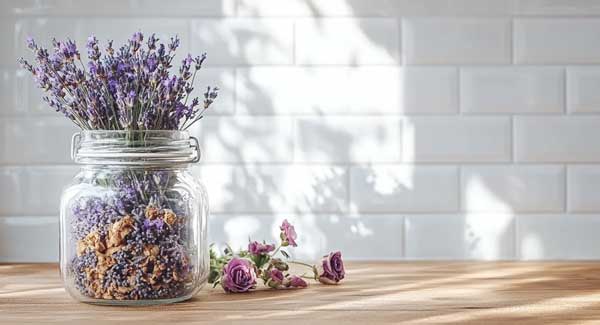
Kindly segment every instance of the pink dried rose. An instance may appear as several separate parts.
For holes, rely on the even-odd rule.
[[[300,288],[304,288],[308,286],[307,282],[305,280],[298,276],[294,275],[292,275],[286,284],[287,287]]]
[[[262,244],[256,241],[252,241],[254,242],[250,242],[248,246],[248,250],[251,254],[255,255],[259,255],[266,254],[274,250],[275,250],[275,246],[270,244]]]
[[[268,286],[272,288],[278,288],[282,286],[284,279],[284,275],[280,270],[276,269],[273,269],[269,271],[268,275],[269,277],[268,282]]]
[[[256,272],[254,264],[248,260],[240,258],[232,258],[224,267],[222,273],[221,285],[226,292],[235,293],[240,293],[249,291],[251,289],[255,288],[256,284]]]
[[[280,236],[282,241],[282,246],[287,246],[289,245],[295,247],[297,246],[296,240],[297,236],[294,226],[287,221],[287,219],[284,219],[280,228],[281,232]]]
[[[344,266],[341,254],[338,250],[337,252],[332,252],[328,255],[324,256],[320,263],[316,265],[316,275],[321,283],[328,284],[336,284],[344,278],[345,274]]]

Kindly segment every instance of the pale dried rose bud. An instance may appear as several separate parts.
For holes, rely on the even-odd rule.
[[[159,211],[156,207],[150,206],[146,208],[145,213],[146,218],[152,220],[156,219],[159,215]]]
[[[170,226],[172,225],[177,221],[177,217],[175,213],[172,210],[166,209],[165,208],[163,218],[164,222]]]

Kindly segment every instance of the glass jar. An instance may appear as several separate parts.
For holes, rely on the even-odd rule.
[[[72,145],[72,158],[83,167],[62,194],[60,213],[60,270],[65,289],[77,300],[89,303],[117,305],[142,305],[168,303],[190,299],[206,283],[209,270],[209,260],[207,242],[207,224],[208,204],[205,189],[190,173],[191,164],[199,161],[198,141],[183,131],[83,131],[74,135]]]

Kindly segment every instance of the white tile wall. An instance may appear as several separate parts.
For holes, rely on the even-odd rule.
[[[297,224],[302,245],[295,255],[312,260],[327,250],[340,249],[351,259],[600,259],[597,233],[600,229],[600,145],[600,5],[593,1],[533,0],[372,0],[291,0],[286,2],[271,0],[146,1],[0,0],[0,261],[55,261],[57,257],[58,194],[76,169],[69,159],[70,136],[76,129],[44,104],[30,77],[16,68],[16,56],[27,56],[23,39],[29,34],[47,44],[51,37],[71,37],[80,43],[91,33],[120,42],[136,31],[157,32],[162,39],[177,33],[182,39],[182,52],[208,53],[208,60],[197,79],[195,95],[214,85],[222,89],[217,102],[192,132],[201,140],[204,162],[194,169],[209,189],[212,212],[210,238],[218,243],[246,244],[248,236],[276,238],[276,225],[285,217]]]
[[[509,118],[505,117],[416,117],[405,120],[404,126],[406,130],[404,139],[405,161],[430,162],[506,162],[510,160],[511,154],[511,146],[510,135],[511,127]]]
[[[518,166],[495,165],[491,166],[464,166],[461,175],[461,191],[462,207],[465,211],[476,212],[504,212],[508,213],[517,212],[562,212],[565,208],[565,172],[562,166],[545,165],[541,166],[527,165]]]
[[[266,19],[262,20],[238,18],[227,18],[223,19],[199,19],[191,21],[191,36],[190,40],[191,50],[195,53],[207,52],[211,54],[211,65],[249,65],[254,64],[258,65],[273,64],[292,64],[294,59],[293,32],[294,26],[292,21],[283,19]]]
[[[568,181],[567,186],[569,190],[568,201],[568,211],[573,212],[592,213],[600,210],[600,200],[598,200],[598,193],[600,193],[600,165],[571,165],[568,169]]]
[[[407,64],[502,64],[510,62],[511,40],[511,30],[510,21],[505,19],[475,19],[465,18],[459,19],[437,18],[410,18],[403,21],[403,49]]]
[[[63,164],[70,163],[70,150],[71,136],[77,129],[68,119],[61,117],[35,118],[20,118],[4,118],[0,120],[0,164]]]
[[[295,56],[297,64],[338,64],[342,65],[391,64],[399,63],[399,48],[400,36],[399,25],[397,19],[381,18],[358,19],[344,18],[337,19],[306,19],[298,20],[295,25]]]
[[[572,64],[577,63],[600,63],[600,33],[596,33],[600,27],[600,19],[594,18],[537,18],[535,19],[516,19],[514,23],[514,49],[515,61],[520,64],[525,63],[529,64],[552,63]]]
[[[25,94],[25,89],[27,83],[25,78],[29,78],[24,71],[17,71],[12,68],[0,68],[0,107],[3,107],[0,111],[0,116],[16,116],[27,113],[28,109],[27,104],[27,96],[15,96],[15,94]]]
[[[295,130],[295,143],[294,160],[302,162],[399,162],[402,156],[402,135],[403,121],[397,118],[385,117],[358,117],[337,116],[333,117],[305,117],[296,119]]]
[[[572,214],[570,215],[524,215],[518,216],[517,237],[517,248],[518,258],[526,260],[538,260],[542,259],[561,260],[569,260],[598,259],[598,255],[597,248],[600,243],[600,236],[596,235],[600,225],[600,216],[596,215],[580,215]]]
[[[515,159],[520,162],[595,162],[600,161],[600,147],[593,144],[600,136],[600,116],[588,117],[515,117],[514,132]]]
[[[396,113],[401,111],[402,72],[398,67],[394,66],[380,67],[263,67],[243,68],[237,69],[236,90],[236,107],[239,114],[360,114],[365,115],[379,113]]]
[[[564,111],[564,94],[565,82],[563,69],[555,67],[520,67],[516,68],[510,67],[492,68],[465,68],[460,71],[460,85],[461,111],[468,113],[496,114],[501,113],[534,113],[538,114],[549,113],[559,113]]]
[[[0,193],[3,203],[0,207],[0,216],[17,216],[21,215],[30,216],[40,215],[47,216],[57,215],[61,193],[63,188],[69,183],[76,174],[78,169],[74,166],[22,166],[20,167],[4,167],[0,169]]]
[[[199,123],[190,128],[190,132],[198,138],[203,152],[203,161],[210,162],[291,162],[293,151],[293,120],[288,117],[279,117],[268,116],[252,117],[243,116],[239,117],[207,117],[203,119],[203,123]],[[243,146],[238,145],[243,142]]]
[[[458,110],[459,95],[458,92],[458,69],[451,67],[439,67],[412,66],[402,69],[402,83],[401,102],[402,112],[406,114],[419,114],[436,115],[455,114]]]
[[[360,0],[331,0],[323,1],[289,0],[284,2],[277,0],[240,0],[237,9],[237,15],[267,17],[277,16],[292,17],[306,17],[323,16],[330,17],[363,16],[367,17],[378,16],[392,17],[407,16],[448,16],[499,15],[512,13],[514,8],[512,1],[499,0],[421,0],[417,1],[409,0],[372,0],[368,1]],[[524,5],[523,10],[528,9]]]
[[[352,167],[350,171],[350,198],[353,208],[361,212],[372,213],[401,212],[454,212],[458,210],[458,171],[457,167],[437,166],[388,165],[379,165],[377,166],[360,166]]]
[[[598,90],[600,87],[600,67],[587,67],[569,67],[567,70],[567,101],[568,111],[571,113],[600,113],[600,93]]]
[[[513,215],[459,214],[451,215],[412,215],[406,216],[406,243],[405,254],[407,259],[479,259],[484,260],[515,259],[515,234],[514,219]]]
[[[312,212],[344,212],[348,210],[348,183],[347,168],[342,166],[298,165],[233,165],[215,164],[198,167],[196,173],[205,184],[209,193],[211,211],[220,213],[237,212],[268,213],[273,212],[290,213],[295,211]]]
[[[51,217],[39,216],[21,216],[17,217],[0,217],[0,261],[7,262],[54,262],[58,261],[58,234],[59,230],[58,219],[56,216]]]

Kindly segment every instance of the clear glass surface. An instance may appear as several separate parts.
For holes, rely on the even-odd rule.
[[[62,280],[69,294],[79,301],[98,304],[137,305],[168,303],[188,299],[197,293],[206,282],[209,269],[207,238],[207,225],[208,203],[205,189],[189,171],[192,162],[197,160],[196,148],[185,132],[173,131],[126,133],[115,131],[93,131],[93,135],[82,133],[73,148],[75,161],[84,162],[80,171],[64,191],[61,199],[60,224],[60,267]]]

